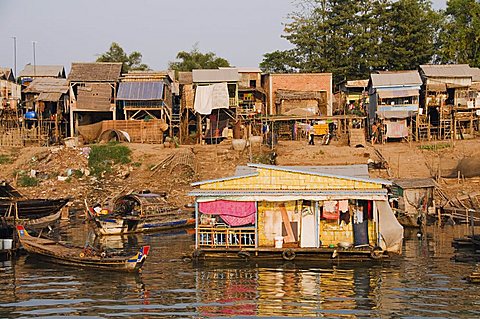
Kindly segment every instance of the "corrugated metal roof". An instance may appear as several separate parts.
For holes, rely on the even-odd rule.
[[[37,99],[39,101],[45,101],[58,102],[60,99],[62,95],[62,93],[56,92],[41,92]]]
[[[178,72],[178,80],[180,84],[191,84],[193,83],[193,79],[192,72]]]
[[[386,189],[370,190],[286,190],[216,190],[207,190],[197,189],[188,193],[189,196],[252,196],[256,195],[273,196],[283,196],[287,195],[292,196],[327,196],[331,197],[354,196],[362,195],[365,196],[373,196],[377,195],[384,196],[388,193]]]
[[[480,68],[471,68],[472,72],[472,81],[475,82],[480,82]]]
[[[14,81],[13,72],[11,68],[5,67],[0,67],[0,78],[11,81]]]
[[[193,81],[195,83],[205,83],[228,82],[238,82],[240,78],[237,68],[226,68],[224,69],[217,69],[195,70],[192,71]]]
[[[239,73],[260,73],[262,72],[260,68],[254,67],[238,67],[237,69]],[[221,69],[223,69],[222,67]]]
[[[117,82],[121,74],[122,63],[95,62],[96,63],[73,63],[68,78],[69,82]]]
[[[347,165],[325,166],[278,166],[287,169],[298,169],[307,172],[321,173],[328,174],[348,176],[354,177],[369,178],[368,165],[366,164],[358,164],[354,165]],[[256,173],[255,167],[245,166],[237,166],[236,170],[235,175],[239,176]]]
[[[65,71],[63,66],[59,65],[35,65],[27,64],[24,69],[20,72],[19,77],[65,77]]]
[[[435,181],[431,178],[412,178],[410,179],[395,179],[394,178],[393,183],[399,186],[404,189],[421,188],[428,188],[435,187]]]
[[[385,185],[389,185],[393,184],[390,181],[382,179],[375,179],[367,177],[364,177],[365,174],[362,168],[360,173],[357,174],[362,176],[360,176],[353,172],[353,169],[348,169],[345,167],[341,167],[337,170],[333,169],[333,168],[329,170],[313,169],[307,166],[279,166],[260,164],[247,164],[249,168],[255,169],[255,173],[245,170],[245,175],[232,176],[213,180],[199,181],[190,185],[195,186],[217,182],[230,180],[248,177],[255,176],[259,173],[256,173],[256,168],[276,170],[305,174],[327,177],[337,178],[365,182],[375,183]],[[356,174],[355,176],[344,175],[345,173],[350,174]]]
[[[24,93],[40,93],[44,92],[53,93],[53,92],[66,93],[68,90],[68,83],[66,79],[62,78],[35,78],[28,86],[24,91]]]
[[[385,73],[377,74],[371,74],[372,85],[374,88],[392,86],[422,86],[422,81],[418,71],[400,71],[398,72]]]
[[[160,81],[153,82],[122,82],[119,84],[119,88],[117,96],[117,100],[163,100],[163,95],[164,83]]]
[[[472,77],[472,70],[468,64],[452,64],[450,65],[419,65],[424,74],[428,77]]]
[[[369,80],[367,79],[365,80],[355,80],[347,81],[345,87],[350,88],[366,88],[368,85]]]
[[[380,98],[396,98],[407,97],[418,96],[421,94],[420,93],[419,89],[399,89],[395,90],[387,89],[377,89],[377,92]]]

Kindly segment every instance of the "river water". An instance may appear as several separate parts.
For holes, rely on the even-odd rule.
[[[194,241],[191,233],[184,232],[132,236],[125,238],[111,238],[102,244],[112,247],[123,247],[132,251],[139,245],[148,244],[152,246],[152,251],[140,275],[80,269],[53,264],[25,255],[0,264],[0,318],[62,318],[66,316],[80,318],[132,318],[167,317],[190,318],[217,317],[271,317],[380,318],[480,318],[480,286],[470,284],[462,279],[476,268],[474,264],[453,262],[449,259],[453,256],[452,239],[466,234],[469,230],[464,226],[448,226],[442,229],[431,227],[424,239],[418,239],[415,233],[406,233],[403,256],[393,261],[374,264],[341,264],[297,265],[290,263],[264,266],[239,264],[225,265],[194,266],[181,260],[182,254],[190,250]],[[63,227],[62,238],[72,241],[85,242],[88,232],[86,226],[80,224],[75,227]]]

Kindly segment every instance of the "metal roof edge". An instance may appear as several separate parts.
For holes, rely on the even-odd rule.
[[[247,163],[247,166],[251,167],[276,170],[296,173],[300,173],[318,176],[327,177],[338,178],[357,181],[375,183],[385,185],[392,185],[392,182],[384,179],[362,178],[349,176],[329,174],[323,173],[319,173],[305,170],[288,168],[271,165],[261,164]]]
[[[239,175],[226,177],[222,178],[207,180],[195,182],[190,184],[192,186],[197,186],[211,183],[218,182],[226,181],[236,179],[250,177],[254,177],[259,175],[259,173],[258,172],[254,173],[245,175]]]

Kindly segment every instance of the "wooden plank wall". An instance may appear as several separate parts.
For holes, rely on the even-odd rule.
[[[153,119],[148,121],[132,120],[117,120],[115,121],[111,120],[102,122],[102,132],[108,129],[113,129],[125,131],[130,135],[131,142],[140,143],[163,143],[163,132],[167,130],[168,126],[164,120],[157,119]]]

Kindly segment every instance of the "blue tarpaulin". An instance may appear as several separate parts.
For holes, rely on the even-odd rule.
[[[117,96],[117,100],[163,100],[163,95],[164,83],[159,81],[155,82],[120,82],[119,88]]]

